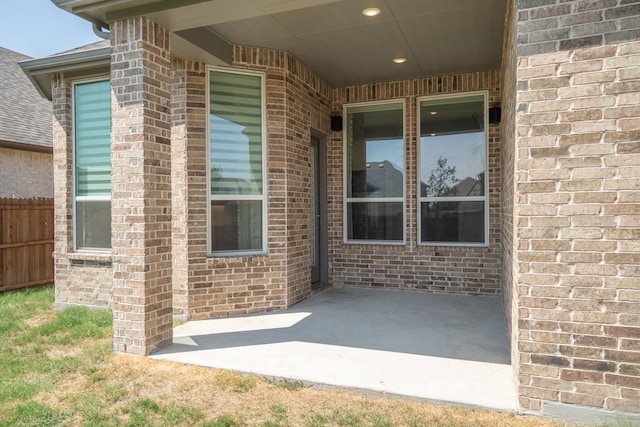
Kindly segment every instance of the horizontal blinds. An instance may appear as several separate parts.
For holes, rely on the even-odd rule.
[[[210,132],[211,195],[261,195],[263,178],[262,125],[262,80],[260,76],[225,72],[213,70],[210,73],[210,114],[209,118]]]
[[[76,196],[110,196],[110,177],[111,173],[110,158],[110,87],[109,80],[85,83],[75,85],[74,96],[74,113],[76,186]]]
[[[461,104],[478,103],[484,104],[484,94],[477,94],[475,95],[466,95],[454,97],[439,97],[422,99],[420,102],[420,106],[423,107],[433,106]]]
[[[383,103],[372,104],[360,105],[351,105],[347,106],[348,113],[359,113],[374,112],[394,110],[403,110],[404,103],[400,102],[387,102]]]

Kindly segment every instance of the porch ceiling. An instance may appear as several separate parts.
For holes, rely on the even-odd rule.
[[[89,19],[108,21],[144,14],[195,44],[199,44],[201,49],[224,59],[225,53],[217,54],[211,46],[218,37],[229,43],[288,50],[331,84],[336,87],[372,82],[455,73],[500,69],[504,20],[506,0],[244,0],[186,0],[180,3],[163,0],[98,1],[94,0],[52,0],[61,7]],[[362,10],[371,7],[380,8],[381,14],[372,18],[363,16]],[[408,58],[404,64],[396,64],[391,60],[396,57]],[[198,28],[200,37],[189,37]],[[204,32],[212,37],[201,37]],[[216,44],[224,50],[224,44]]]

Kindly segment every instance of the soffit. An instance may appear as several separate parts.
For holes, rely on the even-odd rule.
[[[500,69],[505,0],[387,0],[383,1],[361,0],[349,0],[307,8],[210,25],[209,29],[235,44],[288,50],[334,86],[340,87],[362,83],[455,73]],[[374,18],[363,17],[361,10],[371,6],[378,7],[382,13]],[[408,62],[399,65],[392,62],[393,57],[406,57]]]
[[[82,13],[106,22],[143,14],[179,35],[182,30],[206,29],[231,44],[236,44],[285,50],[289,51],[335,87],[382,81],[408,79],[417,77],[500,69],[506,0],[209,0],[185,0],[178,2],[167,0],[52,0],[61,7],[78,14]],[[378,7],[382,12],[378,17],[368,18],[360,13],[366,7]],[[186,38],[204,51],[215,54],[209,46],[195,38]],[[392,57],[407,57],[407,62],[399,65],[392,62]]]

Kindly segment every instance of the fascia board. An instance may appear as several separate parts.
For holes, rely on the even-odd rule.
[[[20,61],[19,65],[41,94],[46,98],[51,99],[51,85],[50,76],[54,73],[86,70],[104,67],[109,68],[111,60],[111,47],[87,51],[74,53]]]

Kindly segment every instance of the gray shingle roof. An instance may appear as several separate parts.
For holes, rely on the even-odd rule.
[[[50,101],[40,95],[38,91],[18,64],[20,60],[31,59],[28,56],[0,47],[0,141],[50,147],[52,146],[52,106]]]
[[[100,49],[110,47],[110,40],[102,40],[95,42],[68,50],[50,55],[52,57],[53,57],[88,51]]]

